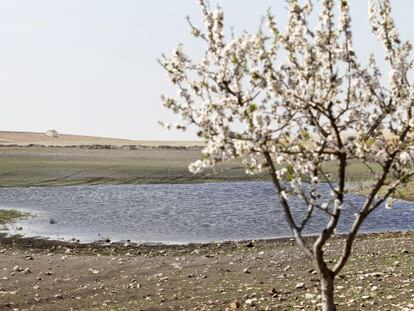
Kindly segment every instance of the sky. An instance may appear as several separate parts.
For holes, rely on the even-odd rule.
[[[197,0],[47,0],[0,0],[0,115],[0,130],[15,131],[32,131],[43,132],[52,128],[62,133],[149,140],[192,140],[196,138],[194,131],[182,132],[164,130],[157,121],[169,122],[176,120],[175,116],[160,104],[159,95],[175,93],[157,59],[163,53],[170,54],[179,41],[183,43],[188,55],[199,55],[202,46],[190,36],[185,18],[188,14],[196,25],[201,25],[200,13]],[[261,18],[270,7],[282,26],[286,20],[285,1],[281,0],[217,0],[210,2],[223,6],[227,27],[234,26],[236,32],[257,30]],[[350,0],[354,24],[356,48],[363,60],[371,50],[379,54],[380,48],[368,31],[367,10],[367,0]],[[414,41],[414,29],[411,25],[414,1],[392,0],[395,18],[403,39]]]

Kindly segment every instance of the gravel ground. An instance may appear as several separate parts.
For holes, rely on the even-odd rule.
[[[37,239],[11,238],[2,236],[0,240],[0,310],[245,310],[317,310],[320,299],[318,292],[318,278],[312,266],[290,239],[284,240],[177,246],[112,244],[75,244]],[[353,256],[336,283],[336,295],[340,310],[414,310],[414,233],[386,233],[365,235],[358,238]],[[326,252],[332,260],[342,241],[338,236],[328,247]]]

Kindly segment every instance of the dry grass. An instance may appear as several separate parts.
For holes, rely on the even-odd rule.
[[[0,131],[0,145],[13,145],[26,146],[31,144],[49,146],[60,146],[83,145],[111,145],[115,146],[130,145],[157,146],[163,145],[172,146],[189,146],[200,145],[203,143],[196,141],[157,141],[135,140],[120,139],[88,136],[60,134],[55,138],[47,136],[45,133],[23,132],[16,132]]]

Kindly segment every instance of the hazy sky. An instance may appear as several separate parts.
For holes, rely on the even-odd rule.
[[[81,134],[140,139],[176,140],[195,139],[193,132],[186,133],[167,131],[158,125],[158,120],[167,121],[175,120],[173,115],[161,106],[159,99],[161,93],[173,92],[164,73],[156,61],[162,52],[169,53],[179,42],[183,42],[189,54],[195,54],[200,46],[189,36],[185,16],[189,14],[197,25],[201,21],[197,0],[0,0],[0,104],[2,108],[0,115],[0,130],[39,131],[55,129],[63,133]],[[213,2],[221,5],[225,9],[227,26],[234,25],[236,30],[256,30],[262,15],[270,6],[282,24],[286,19],[285,2],[281,0],[223,0]],[[354,23],[357,48],[365,58],[368,50],[379,50],[367,28],[367,0],[351,0]],[[404,39],[414,40],[413,14],[414,2],[405,0],[393,0],[395,17]]]

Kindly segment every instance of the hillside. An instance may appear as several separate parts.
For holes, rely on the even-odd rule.
[[[157,146],[163,145],[174,146],[188,146],[201,145],[201,142],[193,141],[156,141],[134,140],[88,136],[63,134],[59,134],[55,137],[49,136],[45,133],[27,132],[20,132],[0,131],[0,145],[13,145],[26,146],[31,144],[49,146],[62,146],[85,145],[111,145],[115,146],[128,145]]]

